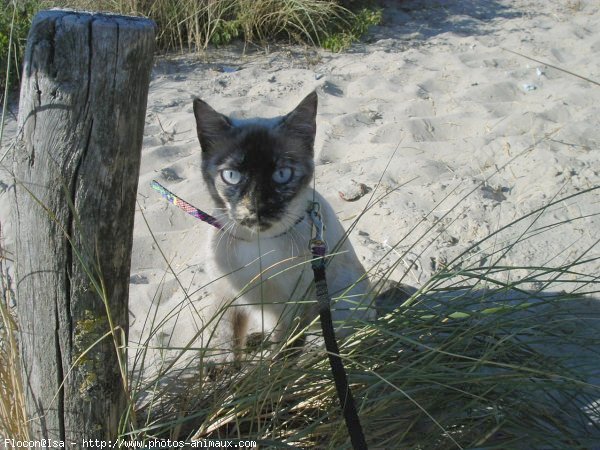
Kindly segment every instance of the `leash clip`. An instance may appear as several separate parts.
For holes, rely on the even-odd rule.
[[[327,244],[324,238],[325,227],[320,212],[320,202],[310,202],[308,213],[314,229],[314,237],[309,240],[309,249],[313,256],[313,263],[317,263],[323,265],[327,248]]]

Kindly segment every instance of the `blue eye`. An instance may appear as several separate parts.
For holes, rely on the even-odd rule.
[[[283,168],[279,168],[273,173],[272,177],[275,182],[279,184],[283,184],[287,183],[292,179],[293,173],[293,169],[289,167],[281,167]]]
[[[225,169],[220,172],[222,180],[226,183],[230,185],[235,185],[239,184],[242,179],[242,176],[240,172],[232,169]]]

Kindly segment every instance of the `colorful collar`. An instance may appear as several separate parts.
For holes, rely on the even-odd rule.
[[[223,229],[223,225],[213,216],[195,207],[171,192],[155,180],[152,180],[151,187],[157,191],[168,201],[194,217],[215,227],[218,229]],[[304,219],[306,217],[301,215],[290,229],[301,223]],[[280,237],[286,234],[289,230],[289,229],[284,232],[272,237],[275,238]]]

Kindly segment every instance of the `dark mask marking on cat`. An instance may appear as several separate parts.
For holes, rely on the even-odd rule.
[[[314,143],[316,128],[317,95],[313,91],[294,110],[285,116],[268,119],[235,120],[219,113],[200,99],[193,100],[199,140],[202,150],[202,173],[211,195],[218,207],[227,209],[229,217],[241,225],[251,229],[267,230],[284,218],[291,201],[310,183],[314,172]]]

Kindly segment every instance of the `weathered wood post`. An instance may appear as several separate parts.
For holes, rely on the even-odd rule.
[[[125,368],[125,350],[128,327],[128,289],[134,213],[145,113],[154,46],[155,24],[148,19],[68,11],[53,10],[41,12],[35,17],[28,39],[20,101],[18,144],[14,159],[15,183],[17,308],[20,324],[25,390],[32,437],[64,440],[67,446],[81,448],[83,439],[115,439],[127,396],[121,373]],[[113,326],[120,331],[102,339]]]

